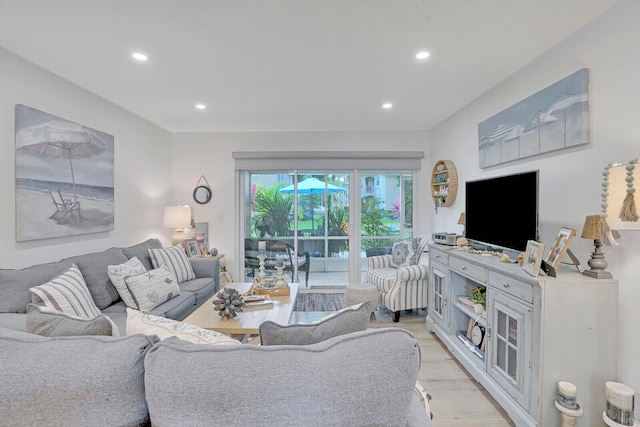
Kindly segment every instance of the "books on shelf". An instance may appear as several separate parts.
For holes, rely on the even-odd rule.
[[[464,345],[468,350],[484,361],[485,355],[485,353],[471,342],[466,336],[464,331],[458,331],[456,335],[457,335],[458,338]]]
[[[263,295],[254,295],[244,296],[243,299],[246,305],[243,308],[244,311],[247,311],[255,309],[269,309],[274,305],[270,295],[268,293]]]

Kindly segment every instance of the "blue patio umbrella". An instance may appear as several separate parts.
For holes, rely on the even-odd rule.
[[[346,189],[321,181],[315,177],[311,177],[299,182],[298,181],[297,190],[298,195],[305,194],[303,195],[324,194],[326,188],[327,192],[330,193],[344,192]],[[279,189],[279,192],[286,194],[293,194],[295,190],[295,186],[293,184]],[[314,227],[313,206],[310,206],[312,223],[312,228]]]

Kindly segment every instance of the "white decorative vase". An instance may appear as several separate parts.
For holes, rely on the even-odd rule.
[[[474,309],[477,314],[482,314],[484,311],[484,306],[481,304],[474,304]]]

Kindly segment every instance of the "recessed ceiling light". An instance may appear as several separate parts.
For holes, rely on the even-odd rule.
[[[147,61],[148,58],[146,54],[139,52],[135,52],[131,54],[133,58],[138,61]]]
[[[198,103],[200,104],[196,104],[195,107],[197,109],[202,110],[206,109],[206,105],[204,104]]]
[[[383,102],[382,107],[383,109],[387,109],[388,110],[393,108],[393,104],[388,102],[384,103]]]
[[[420,60],[428,58],[430,55],[430,53],[426,51],[420,51],[415,55],[416,59],[420,59]]]

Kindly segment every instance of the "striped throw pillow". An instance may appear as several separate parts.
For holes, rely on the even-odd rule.
[[[42,301],[45,306],[62,312],[69,315],[88,319],[92,319],[100,315],[100,311],[94,302],[87,287],[86,283],[82,274],[78,267],[75,264],[66,271],[57,277],[42,285],[30,288],[30,291]]]
[[[155,270],[164,264],[174,276],[178,284],[185,281],[195,279],[196,277],[192,267],[186,255],[184,248],[180,245],[177,245],[170,248],[148,249],[149,256]]]

